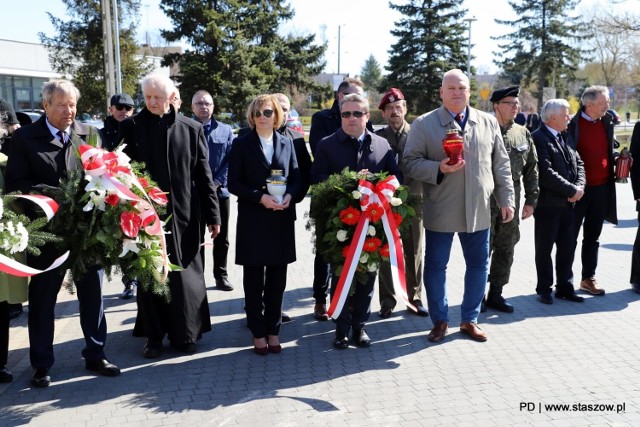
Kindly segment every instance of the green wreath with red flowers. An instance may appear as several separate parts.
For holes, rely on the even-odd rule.
[[[355,275],[355,282],[366,283],[369,272],[377,272],[382,261],[389,261],[389,243],[381,219],[384,213],[384,207],[379,203],[369,203],[363,211],[360,202],[363,195],[358,189],[359,180],[363,179],[374,185],[388,177],[389,173],[360,173],[346,169],[342,173],[330,175],[328,179],[311,187],[312,199],[306,228],[313,231],[313,239],[315,246],[315,251],[323,256],[324,260],[331,264],[333,274],[339,276],[342,272],[343,267],[358,224],[362,215],[368,216],[369,223]],[[420,199],[410,194],[406,186],[399,186],[388,200],[393,218],[401,235],[405,233],[410,223],[410,219],[416,215],[416,207]]]

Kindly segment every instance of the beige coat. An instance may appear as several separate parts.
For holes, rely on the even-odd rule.
[[[464,148],[463,155],[465,162],[463,169],[447,175],[439,174],[440,161],[446,158],[442,143],[448,129],[459,129],[459,126],[443,106],[417,118],[412,124],[404,151],[403,169],[408,176],[423,183],[424,203],[424,225],[427,230],[441,232],[474,232],[490,228],[491,221],[490,198],[493,193],[501,207],[515,206],[513,185],[508,155],[503,143],[499,124],[493,116],[472,108],[468,108],[468,117],[464,132]]]

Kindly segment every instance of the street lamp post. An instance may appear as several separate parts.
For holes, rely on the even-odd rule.
[[[467,74],[470,79],[471,77],[470,63],[471,59],[471,26],[472,22],[477,21],[477,18],[473,17],[464,19],[464,21],[468,23],[468,38],[467,65]]]

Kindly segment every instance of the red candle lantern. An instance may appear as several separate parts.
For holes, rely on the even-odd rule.
[[[449,129],[446,136],[443,140],[443,147],[445,152],[450,159],[447,163],[448,165],[452,165],[456,164],[463,158],[462,154],[464,145],[464,140],[457,129]]]

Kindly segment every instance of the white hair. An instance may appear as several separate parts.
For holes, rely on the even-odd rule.
[[[570,107],[569,102],[564,99],[549,99],[543,106],[540,115],[542,122],[548,123],[552,115],[557,114]]]
[[[144,77],[141,83],[141,86],[143,93],[146,93],[146,89],[151,87],[155,87],[164,90],[167,96],[168,96],[175,92],[176,88],[172,80],[168,77],[164,75],[154,73]]]

